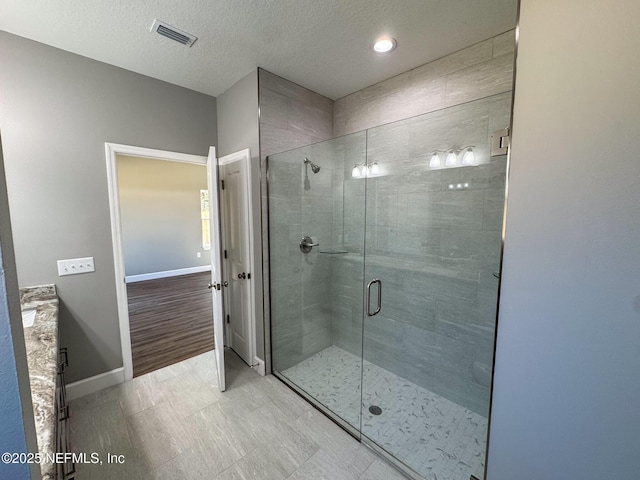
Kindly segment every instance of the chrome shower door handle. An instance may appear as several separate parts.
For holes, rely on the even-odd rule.
[[[380,279],[372,279],[367,285],[366,295],[367,315],[370,316],[374,316],[378,314],[381,310],[382,292],[382,284]],[[377,307],[375,311],[371,311],[370,299],[371,293],[371,288],[373,284],[378,284],[378,292]]]

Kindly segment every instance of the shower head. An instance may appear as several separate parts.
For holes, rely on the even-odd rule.
[[[315,174],[319,172],[321,167],[317,165],[312,162],[307,158],[304,159],[304,163],[305,165],[309,164],[311,167],[313,173]]]

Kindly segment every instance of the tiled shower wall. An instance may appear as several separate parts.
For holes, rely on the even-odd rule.
[[[339,136],[471,101],[511,90],[513,78],[514,31],[512,30],[396,76],[336,100],[334,106],[334,136]]]
[[[362,211],[366,201],[365,282],[376,277],[383,281],[383,300],[380,314],[362,320],[356,314],[362,306],[362,287],[354,288],[353,278],[362,276],[362,247],[355,241],[346,245],[350,253],[332,264],[332,343],[357,355],[363,350],[358,340],[364,331],[364,359],[487,417],[497,297],[499,261],[506,164],[505,156],[489,157],[490,133],[509,124],[511,95],[506,93],[376,128],[367,130],[367,156],[369,163],[377,161],[384,175],[368,179],[364,196],[364,180],[347,178],[344,184],[344,232],[346,238],[356,238],[365,221]],[[429,163],[431,151],[472,144],[479,166],[431,169]],[[448,187],[467,184],[461,189]]]
[[[487,145],[490,133],[509,124],[514,35],[513,30],[337,100],[333,105],[332,129],[335,136],[370,128],[345,142],[325,142],[325,157],[302,150],[292,153],[290,188],[272,207],[272,216],[294,213],[279,220],[278,245],[287,238],[288,252],[280,252],[279,270],[272,261],[274,288],[271,296],[274,315],[278,312],[277,322],[272,322],[274,346],[288,352],[278,369],[284,369],[321,349],[323,345],[334,344],[360,355],[362,346],[362,280],[373,275],[386,278],[383,311],[365,323],[364,355],[368,360],[481,414],[487,415],[497,284],[494,274],[498,269],[504,188],[505,158],[488,159]],[[261,141],[262,157],[331,137],[326,114],[332,101],[261,70],[260,75]],[[487,162],[478,167],[433,171],[426,169],[432,150],[473,143],[484,146],[476,153]],[[304,155],[324,160],[323,169],[332,164],[332,183],[325,192],[333,203],[331,221],[326,197],[313,199],[315,192],[304,192],[301,164]],[[369,181],[367,193],[367,274],[363,278],[364,182],[350,178],[353,165],[362,162],[366,145],[370,162],[379,161],[392,175]],[[297,238],[305,230],[321,231],[322,243],[343,247],[349,254],[324,256],[315,251],[298,266]],[[471,187],[463,191],[447,192],[450,183],[470,180]],[[322,173],[310,177],[311,184],[329,181]],[[287,196],[299,206],[282,204]],[[430,111],[434,114],[398,122]],[[300,98],[313,105],[300,107]],[[312,123],[303,127],[295,124],[302,121]],[[485,101],[464,103],[493,96]],[[319,220],[305,224],[312,216]]]
[[[331,230],[331,197],[317,195],[321,188],[318,182],[331,180],[331,175],[315,175],[308,169],[309,180],[314,188],[304,191],[303,152],[298,152],[279,163],[283,170],[270,172],[278,181],[272,182],[270,227],[278,241],[272,242],[271,279],[274,283],[272,289],[269,282],[269,248],[267,223],[263,222],[263,248],[264,298],[268,301],[271,288],[271,312],[278,313],[278,322],[274,326],[272,349],[278,348],[283,353],[278,369],[286,368],[330,345],[330,314],[320,315],[320,299],[329,298],[324,289],[329,277],[328,267],[317,261],[317,253],[303,259],[297,246],[302,235],[314,235]],[[266,156],[330,139],[333,131],[333,101],[294,83],[261,69],[258,73],[260,118],[260,146],[261,154],[263,219],[267,218]],[[317,208],[318,214],[303,216],[303,207],[311,203]],[[307,154],[313,162],[322,164],[326,170],[326,162],[313,157],[316,152]],[[270,326],[269,307],[267,303],[265,310],[265,325]],[[265,328],[268,357],[269,329]],[[324,186],[324,191],[331,191],[331,183]],[[318,223],[311,229],[312,222]]]
[[[488,147],[492,131],[509,126],[513,75],[514,31],[510,31],[337,100],[334,105],[334,132],[336,136],[367,129],[367,158],[370,163],[377,161],[390,175],[368,181],[366,196],[366,279],[380,277],[384,282],[383,309],[378,316],[365,318],[363,347],[357,341],[361,334],[361,323],[350,310],[357,310],[362,303],[362,293],[352,285],[352,275],[361,276],[361,259],[351,254],[332,265],[333,291],[332,343],[358,355],[364,347],[365,359],[485,416],[488,410],[498,283],[493,274],[499,270],[500,236],[504,198],[506,157],[489,157]],[[354,238],[362,227],[363,181],[349,178],[351,165],[346,165],[343,196],[345,239]],[[483,164],[478,167],[432,170],[427,167],[432,151],[474,144],[476,156]],[[469,183],[470,187],[459,191],[449,191],[449,184]],[[357,242],[348,249],[358,251]]]

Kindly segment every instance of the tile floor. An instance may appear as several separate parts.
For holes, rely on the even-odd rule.
[[[335,346],[331,346],[281,373],[291,381],[356,428],[360,427],[361,375],[363,388],[362,402],[363,408],[362,433],[429,480],[469,480],[471,473],[481,480],[484,475],[484,462],[486,447],[487,419],[473,412],[371,363],[366,360],[361,373],[361,359]],[[367,410],[372,404],[382,408],[381,415],[374,415]]]
[[[272,376],[262,377],[249,368],[232,352],[226,352],[228,390],[222,394],[217,388],[213,351],[136,378],[131,381],[71,402],[70,432],[73,452],[99,452],[103,465],[77,465],[76,480],[112,479],[161,480],[232,479],[248,480],[313,479],[340,480],[391,480],[404,478],[365,446],[354,439]],[[107,464],[106,453],[125,455],[124,464]]]

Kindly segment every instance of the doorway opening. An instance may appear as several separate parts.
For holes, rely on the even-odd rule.
[[[124,375],[124,380],[130,380],[134,375],[132,340],[134,329],[130,316],[129,291],[133,303],[138,295],[136,283],[159,280],[164,284],[151,288],[153,295],[143,301],[142,309],[160,301],[170,301],[169,297],[176,293],[175,281],[183,287],[192,307],[204,304],[206,294],[212,307],[212,314],[203,320],[202,328],[213,332],[213,345],[220,391],[225,391],[224,369],[224,351],[227,346],[233,348],[248,365],[254,367],[255,351],[255,278],[249,267],[254,264],[251,198],[250,166],[250,153],[248,149],[217,159],[214,146],[210,148],[208,157],[117,144],[105,143],[112,236],[114,252],[114,267]],[[148,273],[127,272],[125,244],[127,218],[122,217],[118,162],[119,157],[131,157],[138,162],[145,160],[160,164],[190,164],[205,171],[205,188],[197,188],[197,200],[198,246],[190,250],[196,259],[206,258],[210,264],[167,270]],[[156,316],[146,313],[146,324],[141,328],[148,332],[158,333],[153,322]],[[152,200],[147,207],[139,209],[138,216],[146,217],[159,208]],[[159,247],[160,237],[151,232],[152,239],[141,243],[148,249]],[[168,224],[174,230],[184,230],[177,222],[164,220],[164,228]],[[143,250],[138,249],[134,261],[140,262]],[[135,220],[132,229],[145,230]],[[209,349],[202,341],[199,348]],[[176,314],[168,318],[176,322]],[[204,283],[205,276],[209,278],[209,284]],[[145,289],[143,284],[140,289],[143,295]],[[185,282],[187,275],[192,284]]]
[[[211,295],[207,288],[211,267],[207,174],[205,165],[168,161],[160,161],[152,158],[117,155],[116,161],[123,251],[134,378],[211,350],[214,346]]]

